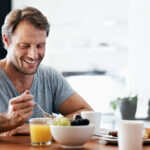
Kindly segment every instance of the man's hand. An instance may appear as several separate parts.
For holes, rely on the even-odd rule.
[[[34,104],[33,100],[32,102],[33,97],[30,93],[29,89],[28,91],[27,89],[23,94],[14,98],[13,98],[9,101],[8,112],[5,113],[5,115],[7,119],[7,124],[5,124],[4,129],[6,131],[10,130],[11,129],[15,128],[25,123],[26,119],[30,117],[32,115],[32,111]]]
[[[7,132],[5,132],[1,133],[1,136],[7,136],[20,135],[29,135],[30,133],[29,124],[23,124],[23,125],[16,128]]]

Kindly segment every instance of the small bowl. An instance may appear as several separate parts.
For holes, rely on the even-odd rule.
[[[63,147],[68,148],[81,148],[83,144],[85,144],[88,140],[92,138],[92,136],[94,128],[92,125],[78,126],[59,126],[51,125],[51,129],[52,135],[55,141],[56,141],[61,144],[62,144]]]

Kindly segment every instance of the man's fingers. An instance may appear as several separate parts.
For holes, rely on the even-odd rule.
[[[11,136],[16,134],[17,133],[16,129],[12,129],[14,130],[9,130],[11,131],[1,133],[1,136]]]
[[[24,119],[27,119],[32,116],[33,112],[31,111],[28,112],[22,115],[23,120]]]
[[[30,94],[23,94],[21,95],[11,99],[10,102],[10,104],[20,103],[26,101],[32,100],[33,98],[34,97]]]
[[[32,111],[33,107],[31,106],[32,107],[27,107],[23,109],[18,110],[18,112],[16,113],[21,114],[25,114]]]
[[[27,90],[22,94],[30,94],[30,92],[31,91]]]
[[[22,134],[29,135],[30,133],[30,131],[29,124],[23,124],[23,125],[16,128],[17,132],[17,134]]]
[[[16,134],[17,133],[16,129],[11,130],[8,134],[8,136],[11,136]]]
[[[26,102],[18,103],[13,105],[12,110],[14,111],[22,109],[26,108],[25,109],[29,107],[32,107],[32,109],[35,104],[33,101],[28,101]]]

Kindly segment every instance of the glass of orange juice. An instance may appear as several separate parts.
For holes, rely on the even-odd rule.
[[[52,119],[50,118],[33,118],[29,120],[30,126],[30,133],[31,145],[35,146],[42,145],[50,145],[51,143],[52,137],[50,129],[50,125],[52,121]]]

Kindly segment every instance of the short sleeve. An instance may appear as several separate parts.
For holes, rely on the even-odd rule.
[[[61,74],[62,73],[60,73],[54,69],[52,69],[52,73],[50,78],[51,88],[53,92],[52,91],[53,95],[53,109],[55,113],[58,113],[58,111],[60,104],[62,104],[65,100],[71,96],[76,93],[72,88],[67,81]]]

